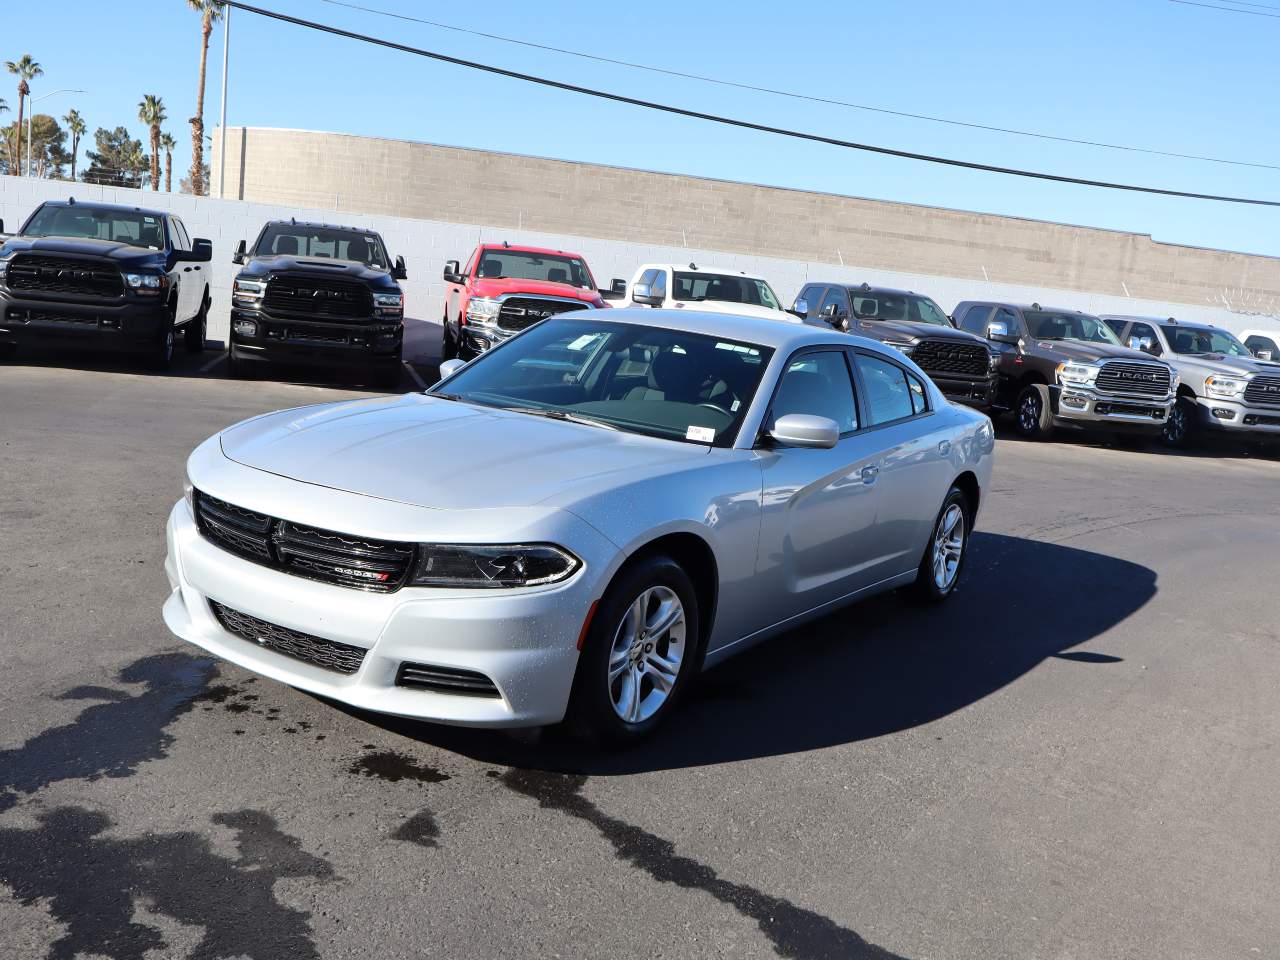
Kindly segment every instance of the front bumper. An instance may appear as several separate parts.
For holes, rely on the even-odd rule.
[[[1112,396],[1087,388],[1055,386],[1050,387],[1051,410],[1055,426],[1066,428],[1157,435],[1162,432],[1174,401],[1173,395],[1157,398]]]
[[[993,376],[985,380],[950,378],[940,375],[928,374],[934,383],[950,402],[961,404],[985,411],[993,407],[997,394],[998,378]]]
[[[268,363],[272,362],[318,366],[370,367],[397,365],[402,357],[403,323],[401,319],[377,318],[351,323],[319,322],[277,317],[262,312],[233,309],[231,317],[230,352],[237,361]],[[248,334],[238,332],[237,323],[253,323],[255,332]]]
[[[164,622],[174,634],[220,657],[275,680],[366,710],[451,724],[490,727],[538,726],[559,722],[565,713],[578,659],[576,644],[584,619],[613,564],[616,547],[582,524],[589,547],[574,543],[585,566],[564,584],[520,590],[455,590],[408,588],[385,594],[370,593],[300,578],[252,563],[220,549],[201,536],[186,501],[178,501],[168,519],[165,569],[172,592],[163,607]],[[367,650],[357,671],[349,676],[266,648],[225,630],[211,611],[210,600],[276,626]],[[397,672],[405,662],[479,672],[494,682],[499,697],[443,693],[397,685]],[[260,473],[267,490],[289,481]],[[344,496],[331,491],[321,501]]]
[[[521,332],[504,329],[494,324],[484,324],[471,320],[461,327],[461,344],[464,350],[476,354],[484,352],[497,346]]]
[[[1239,402],[1197,396],[1196,401],[1198,426],[1227,433],[1266,435],[1280,437],[1280,408],[1252,406]]]
[[[114,301],[96,301],[92,298],[60,299],[19,297],[0,289],[0,342],[15,343],[55,340],[80,343],[98,350],[138,350],[157,342],[169,314],[162,298],[139,300],[129,295]]]

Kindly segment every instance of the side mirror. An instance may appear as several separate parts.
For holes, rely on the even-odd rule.
[[[1154,353],[1154,340],[1150,337],[1144,337],[1132,336],[1128,338],[1128,348],[1148,353]]]
[[[833,326],[837,325],[845,317],[845,311],[841,310],[838,304],[833,303],[828,305],[822,310],[821,317]]]
[[[212,243],[209,239],[201,238],[194,238],[192,242],[193,246],[189,259],[195,262],[206,263],[212,261],[213,251]]]
[[[610,287],[606,290],[601,290],[600,294],[603,300],[620,300],[625,298],[626,292],[626,281],[616,278],[611,281]]]
[[[1273,360],[1273,354],[1271,350],[1266,348],[1258,347],[1252,351],[1254,356],[1258,359],[1269,361]]]
[[[391,272],[392,279],[403,280],[407,279],[407,274],[405,262],[403,256],[397,256],[395,264]]]
[[[466,364],[465,360],[455,358],[442,362],[439,367],[439,374],[440,382],[452,376]]]
[[[1008,326],[1004,321],[992,321],[988,323],[986,330],[986,339],[996,342],[1014,344],[1018,343],[1019,339],[1018,335],[1009,331]]]
[[[788,312],[801,319],[806,319],[809,312],[809,305],[806,299],[802,298],[797,298]]]
[[[826,417],[801,414],[787,414],[777,419],[768,435],[776,444],[793,447],[830,448],[836,446],[840,439],[839,428],[836,422]]]
[[[451,260],[446,262],[443,272],[443,278],[446,282],[453,283],[459,283],[463,282],[460,274],[460,266],[458,260]]]
[[[664,302],[664,297],[653,292],[652,285],[647,283],[637,283],[633,286],[631,299],[636,303],[654,306],[662,306]]]
[[[0,219],[0,234],[4,234],[5,230],[4,229],[4,223],[3,219]]]
[[[233,263],[237,264],[241,264],[245,263],[247,258],[246,253],[246,241],[241,240],[233,254]]]

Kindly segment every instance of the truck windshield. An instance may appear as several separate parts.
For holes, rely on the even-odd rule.
[[[756,392],[772,352],[771,348],[689,332],[583,318],[576,313],[544,320],[492,352],[484,353],[428,394],[448,399],[677,441],[714,446],[731,446]]]
[[[565,284],[582,289],[595,289],[594,281],[583,260],[579,258],[565,255],[545,254],[505,249],[491,249],[483,250],[476,274],[478,279],[523,279]]]
[[[309,226],[302,224],[268,224],[255,247],[254,256],[300,256],[315,259],[335,259],[361,263],[382,270],[388,269],[389,261],[381,240],[377,235],[353,230]]]
[[[1089,315],[1074,313],[1028,310],[1024,314],[1030,336],[1038,340],[1069,340],[1102,343],[1120,346],[1120,341],[1111,329],[1099,319]]]
[[[860,319],[873,319],[922,323],[943,326],[950,326],[945,314],[930,298],[924,296],[874,291],[865,295],[854,294],[853,299],[854,314]]]
[[[105,240],[143,248],[159,250],[165,247],[163,222],[160,217],[136,211],[123,211],[80,204],[61,206],[43,206],[34,213],[22,231],[23,236],[40,238],[47,237],[58,237]]]
[[[1186,327],[1170,325],[1161,326],[1173,353],[1179,354],[1221,354],[1230,356],[1251,357],[1251,353],[1235,336],[1224,330]]]
[[[692,302],[709,301],[749,304],[780,310],[779,301],[769,285],[763,280],[741,276],[682,272],[675,272],[673,298],[678,301]]]

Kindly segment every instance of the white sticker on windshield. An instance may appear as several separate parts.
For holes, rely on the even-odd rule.
[[[567,345],[567,349],[573,351],[578,351],[583,349],[592,343],[595,339],[597,335],[593,333],[582,335]]]
[[[686,439],[691,441],[710,443],[715,441],[715,430],[711,428],[699,426],[688,426],[686,433]]]

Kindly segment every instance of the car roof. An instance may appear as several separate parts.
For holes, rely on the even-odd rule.
[[[325,229],[373,235],[378,236],[377,231],[369,228],[327,223],[279,219],[267,221],[266,226],[282,225]]]
[[[66,201],[60,200],[47,200],[40,206],[57,207],[83,207],[91,209],[108,210],[131,213],[140,213],[144,215],[160,218],[171,216],[168,212],[128,205],[114,204],[92,201],[79,201],[72,199]]]
[[[788,352],[802,346],[828,344],[847,346],[851,343],[883,351],[883,346],[878,341],[817,326],[743,315],[682,309],[659,309],[640,307],[606,309],[592,312],[589,319],[651,326],[656,328],[695,333],[772,348],[781,352]],[[586,313],[574,313],[565,316],[580,319],[588,318]]]
[[[703,273],[713,275],[738,276],[751,279],[768,281],[763,276],[736,268],[722,267],[711,265],[698,265],[691,263],[682,264],[673,262],[655,262],[642,264],[636,272],[642,272],[649,269],[663,268],[681,272]]]
[[[1145,315],[1127,315],[1103,314],[1098,317],[1104,320],[1117,320],[1135,322],[1143,322],[1157,327],[1172,323],[1178,327],[1189,329],[1221,330],[1225,329],[1208,323],[1197,321],[1185,321],[1169,317],[1160,317]]]
[[[1070,314],[1077,314],[1099,318],[1095,315],[1078,309],[1051,305],[1046,305],[1033,302],[1029,304],[1006,301],[992,300],[966,300],[957,305],[957,310],[962,306],[981,305],[999,307],[1010,307],[1025,311],[1034,311]]]
[[[805,286],[814,285],[842,287],[851,293],[866,293],[889,294],[903,296],[915,296],[928,298],[928,296],[915,291],[865,284],[858,284],[842,282],[814,280],[807,282]]]
[[[487,242],[479,244],[480,250],[505,250],[540,255],[563,256],[583,259],[580,254],[563,250],[522,245]]]

